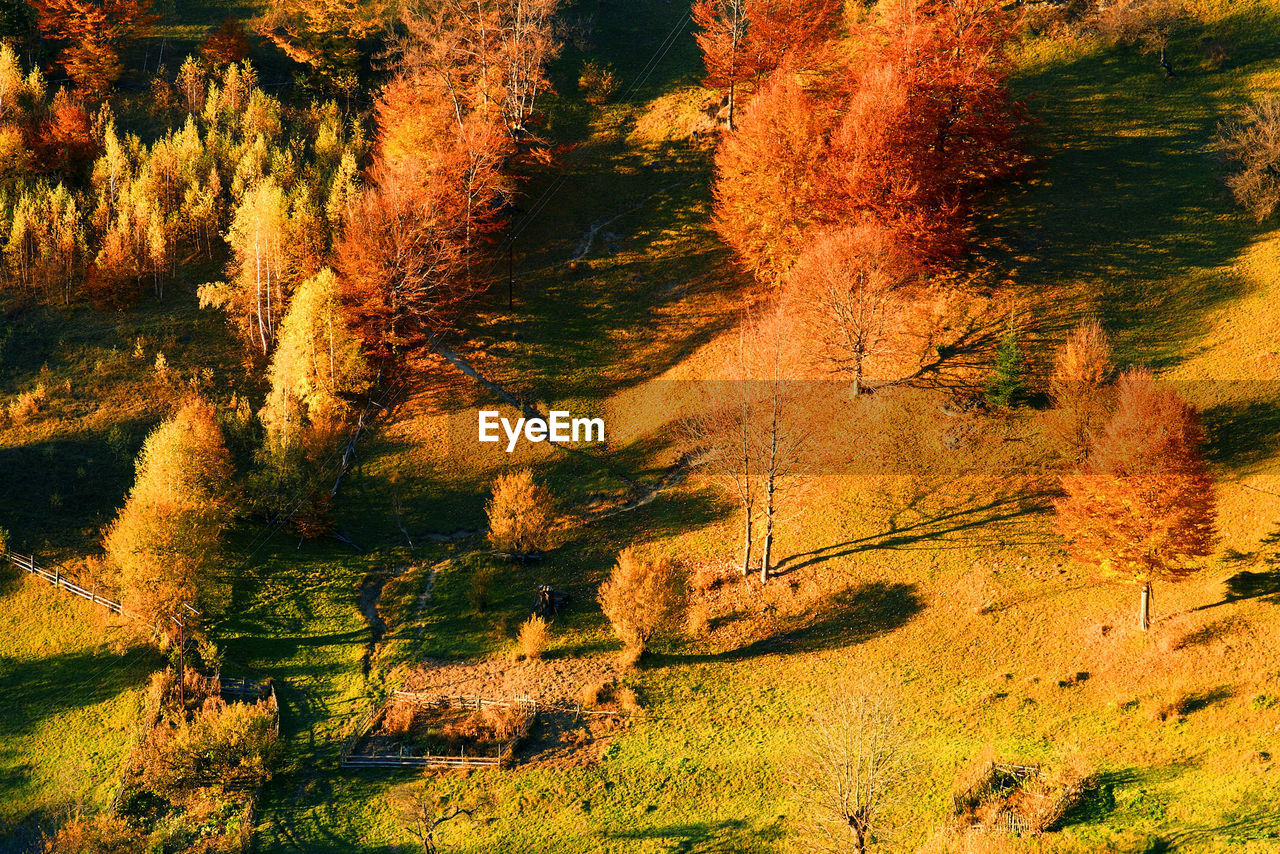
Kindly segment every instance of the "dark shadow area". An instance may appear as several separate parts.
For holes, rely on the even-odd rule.
[[[141,686],[150,674],[163,660],[159,653],[149,648],[140,648],[126,654],[85,651],[63,653],[32,661],[0,656],[0,729],[0,742],[19,737],[44,720],[109,700],[124,692]]]
[[[741,661],[768,655],[784,655],[832,650],[862,643],[900,628],[922,611],[925,606],[914,584],[876,581],[847,589],[831,596],[817,612],[797,619],[795,625],[779,633],[734,650],[708,654],[653,654],[649,660],[652,664],[675,664],[699,661]]]
[[[1098,310],[1105,325],[1117,333],[1117,364],[1136,362],[1159,368],[1174,365],[1198,351],[1206,325],[1200,320],[1250,287],[1244,278],[1226,270],[1262,230],[1239,211],[1223,185],[1225,167],[1210,156],[1218,123],[1243,100],[1237,77],[1224,76],[1206,66],[1195,43],[1207,31],[1190,26],[1169,45],[1179,76],[1169,81],[1150,58],[1136,50],[1099,49],[1045,63],[1014,79],[1015,93],[1028,99],[1039,124],[1033,149],[1042,166],[1035,179],[1010,188],[996,216],[980,228],[997,245],[1002,267],[1016,270],[1016,280],[1056,300],[1079,293],[1082,310]],[[1274,11],[1251,8],[1216,23],[1210,34],[1228,44],[1226,68],[1238,68],[1274,59],[1280,52],[1270,35],[1280,23]]]
[[[1230,577],[1224,582],[1226,589],[1222,601],[1200,606],[1192,610],[1204,610],[1240,601],[1252,599],[1260,599],[1273,604],[1280,604],[1280,569],[1265,571],[1242,571]]]
[[[1274,450],[1280,442],[1280,403],[1262,400],[1254,400],[1222,404],[1206,409],[1202,414],[1211,462],[1237,470],[1261,463],[1274,455]]]
[[[1194,713],[1231,698],[1235,695],[1235,690],[1231,686],[1223,685],[1213,688],[1195,692],[1185,697],[1179,705],[1179,712],[1185,715]]]
[[[742,851],[756,849],[761,841],[773,842],[784,838],[780,827],[773,826],[762,831],[752,828],[748,822],[740,819],[729,819],[716,822],[696,822],[641,829],[616,831],[609,834],[610,838],[639,841],[652,840],[663,840],[663,850],[678,854],[737,854]]]
[[[1226,580],[1226,601],[1235,601],[1245,599],[1262,598],[1276,604],[1280,604],[1280,569],[1264,572],[1242,571]]]
[[[28,552],[37,549],[48,539],[65,545],[68,532],[83,540],[95,540],[102,527],[110,522],[130,488],[134,470],[133,459],[150,425],[138,420],[118,425],[111,434],[51,440],[32,445],[0,448],[0,494],[11,496],[0,511],[0,524],[14,534],[14,550]]]

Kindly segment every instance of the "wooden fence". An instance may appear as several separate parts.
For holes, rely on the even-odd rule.
[[[530,726],[539,709],[538,702],[528,698],[516,698],[512,700],[495,700],[479,697],[445,696],[441,697],[396,690],[389,699],[407,701],[428,707],[482,710],[486,708],[518,708],[526,713],[525,723],[520,733],[502,745],[496,755],[466,755],[465,749],[458,755],[407,755],[402,748],[398,753],[365,755],[355,753],[355,749],[372,728],[386,707],[386,703],[372,709],[364,715],[344,741],[340,755],[340,766],[344,768],[420,768],[425,769],[500,768],[512,757],[516,745],[527,735]]]
[[[49,570],[39,566],[35,560],[34,555],[22,555],[6,549],[1,558],[19,569],[39,577],[57,587],[106,608],[113,613],[129,618],[133,616],[125,611],[121,603],[100,594],[94,589],[79,585],[63,574],[60,568]]]
[[[392,692],[392,698],[431,707],[474,709],[479,712],[486,708],[520,708],[532,717],[539,712],[538,702],[534,699],[523,697],[506,700],[494,700],[481,697],[451,696],[436,696],[414,692],[397,690]]]

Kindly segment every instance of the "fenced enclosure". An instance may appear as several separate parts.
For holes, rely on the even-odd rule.
[[[340,766],[346,768],[419,768],[424,769],[499,768],[512,762],[516,746],[526,737],[539,712],[538,702],[528,698],[498,700],[481,697],[433,696],[395,690],[386,701],[365,714],[344,741],[340,755]],[[467,753],[464,745],[457,754],[422,753],[417,755],[401,746],[396,752],[358,752],[359,748],[369,739],[392,705],[397,702],[412,704],[427,710],[449,710],[472,711],[479,714],[491,709],[520,712],[521,716],[516,730],[500,744],[494,753]]]
[[[1046,775],[1039,764],[1017,764],[991,761],[984,766],[976,782],[963,792],[953,795],[953,812],[958,817],[966,817],[985,829],[1017,834],[1037,834],[1052,829],[1085,795],[1095,782],[1092,774],[1065,778],[1061,775]],[[1016,793],[1017,797],[1010,802],[1009,797]]]
[[[33,555],[24,555],[5,549],[0,555],[1,559],[19,569],[42,579],[54,586],[106,608],[113,613],[126,617],[133,617],[126,612],[121,603],[101,594],[93,587],[84,587],[65,575],[60,567],[50,570],[38,565]]]
[[[273,681],[269,679],[262,681],[251,680],[243,678],[233,678],[223,677],[220,672],[217,676],[220,697],[227,702],[243,702],[254,703],[266,700],[273,716],[273,735],[278,739],[280,728],[280,708]]]

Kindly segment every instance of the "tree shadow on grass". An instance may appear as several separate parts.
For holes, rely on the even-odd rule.
[[[1150,787],[1155,784],[1171,781],[1179,776],[1186,769],[1181,764],[1155,767],[1143,767],[1135,766],[1104,770],[1096,776],[1094,784],[1084,799],[1069,810],[1053,827],[1058,830],[1075,825],[1088,824],[1106,821],[1117,808],[1117,800],[1115,793],[1117,789]]]
[[[159,653],[146,649],[138,649],[126,654],[110,652],[77,651],[57,654],[33,661],[0,656],[0,729],[0,742],[25,735],[46,719],[111,700],[123,692],[140,687],[161,660]]]
[[[1117,360],[1163,367],[1176,364],[1203,347],[1203,317],[1250,286],[1248,281],[1228,268],[1261,230],[1239,213],[1222,184],[1223,169],[1208,158],[1218,124],[1242,93],[1241,76],[1185,66],[1177,79],[1168,82],[1150,60],[1136,51],[1085,45],[1052,61],[1032,65],[1013,81],[1019,95],[1033,97],[1032,109],[1041,121],[1040,152],[1046,165],[1035,181],[1014,186],[988,229],[1009,247],[1005,266],[1017,269],[1018,280],[1057,300],[1065,288],[1093,297],[1105,325],[1118,333]],[[1278,50],[1272,32],[1276,15],[1251,9],[1215,23],[1212,32],[1233,31],[1232,65],[1277,57]],[[1194,41],[1206,31],[1191,26],[1170,48],[1180,63],[1194,62]]]
[[[3,505],[5,525],[16,538],[13,545],[17,551],[33,551],[46,539],[65,544],[68,531],[88,541],[96,539],[100,528],[114,515],[130,485],[133,472],[133,456],[117,453],[105,434],[52,439],[28,445],[0,449],[0,495],[11,496]],[[134,420],[116,425],[125,433],[144,436],[147,424]]]
[[[768,655],[785,655],[833,650],[865,642],[893,631],[903,626],[923,610],[924,604],[914,584],[875,581],[846,589],[830,597],[814,612],[797,618],[791,626],[775,634],[733,650],[708,654],[669,654],[653,653],[649,661],[656,664],[673,664],[703,661],[742,661]]]
[[[1272,456],[1280,438],[1280,403],[1267,400],[1251,400],[1222,404],[1205,409],[1202,415],[1208,442],[1209,459],[1216,464],[1238,470],[1262,463]]]
[[[1045,493],[1016,491],[1011,493],[991,495],[967,502],[963,501],[926,511],[922,509],[926,495],[922,493],[890,517],[888,531],[856,538],[787,557],[778,562],[776,575],[784,575],[834,559],[880,549],[907,549],[921,546],[933,549],[952,547],[970,548],[982,545],[1008,545],[1012,540],[1015,532],[1004,527],[1025,517],[1045,510],[1047,497]],[[898,520],[907,512],[917,513],[917,520],[902,524]],[[977,537],[976,531],[992,528],[985,537]]]
[[[1227,579],[1225,583],[1227,589],[1224,599],[1224,603],[1250,599],[1260,598],[1273,604],[1280,604],[1280,569],[1264,572],[1243,571]]]
[[[1182,715],[1188,715],[1208,708],[1233,697],[1236,692],[1231,686],[1221,685],[1216,687],[1195,692],[1185,696],[1180,704],[1179,710]]]
[[[781,829],[775,826],[761,830],[740,819],[730,819],[717,822],[697,822],[640,829],[617,831],[610,834],[612,838],[638,841],[663,840],[666,846],[663,850],[678,854],[736,854],[753,851],[773,851],[771,843],[780,840],[783,835]]]

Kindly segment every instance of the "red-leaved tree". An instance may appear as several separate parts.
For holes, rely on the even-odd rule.
[[[1149,626],[1151,583],[1155,580],[1175,581],[1195,570],[1195,560],[1211,553],[1215,537],[1213,480],[1202,453],[1203,433],[1196,411],[1172,389],[1158,384],[1148,370],[1131,369],[1118,380],[1116,413],[1093,444],[1092,452],[1075,472],[1063,478],[1064,497],[1057,501],[1058,529],[1069,542],[1073,557],[1108,574],[1129,577],[1142,585],[1139,625],[1145,631]]]
[[[127,43],[143,34],[159,17],[152,12],[151,0],[31,0],[38,13],[38,26],[45,36],[62,43],[57,60],[81,91],[99,98],[118,80],[122,72],[120,52]]]
[[[852,33],[853,55],[821,77],[800,74],[786,64],[773,73],[745,112],[740,132],[724,141],[717,156],[716,227],[748,268],[766,280],[778,278],[796,259],[804,236],[814,225],[834,227],[870,219],[888,229],[923,263],[959,254],[965,243],[968,205],[976,193],[993,180],[1010,175],[1023,161],[1015,136],[1021,109],[1011,101],[1006,86],[1014,19],[990,0],[883,0]]]
[[[410,74],[393,81],[384,90],[378,106],[379,134],[377,156],[370,172],[370,183],[338,242],[337,253],[349,318],[370,351],[400,353],[456,321],[459,305],[484,285],[476,265],[511,188],[501,168],[513,145],[498,116],[459,113],[440,89]]]
[[[698,29],[695,37],[703,54],[707,86],[725,93],[727,97],[727,119],[730,130],[736,129],[737,105],[740,96],[754,90],[762,80],[789,60],[794,67],[803,66],[830,37],[842,5],[831,0],[694,0],[690,15]]]

